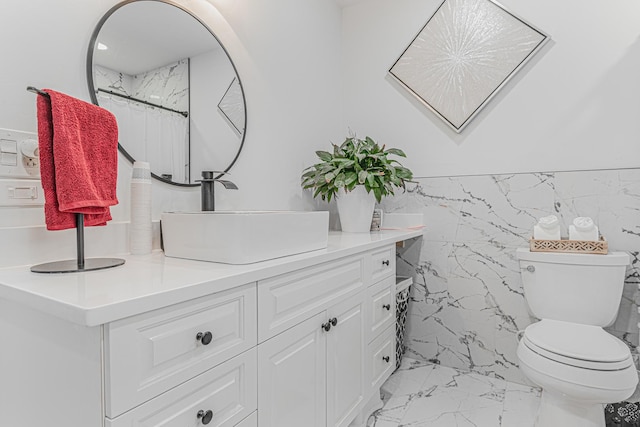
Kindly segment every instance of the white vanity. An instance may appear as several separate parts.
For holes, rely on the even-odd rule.
[[[361,426],[395,364],[395,243],[422,235],[422,231],[387,231],[368,234],[330,233],[327,249],[248,265],[231,265],[167,258],[160,252],[147,256],[128,256],[123,267],[86,273],[44,275],[30,272],[27,266],[0,269],[0,425],[8,427],[192,427],[201,426],[280,427]]]

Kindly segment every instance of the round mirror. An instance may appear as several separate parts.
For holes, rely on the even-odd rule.
[[[242,86],[233,62],[210,28],[182,7],[165,0],[127,0],[117,5],[107,12],[94,30],[87,58],[87,77],[92,101],[115,114],[119,129],[119,149],[129,161],[149,161],[153,177],[168,183],[185,186],[196,186],[202,170],[228,171],[237,159],[244,141],[246,122],[246,106]]]

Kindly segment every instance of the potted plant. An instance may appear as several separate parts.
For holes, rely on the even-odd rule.
[[[351,135],[340,145],[333,144],[333,152],[315,151],[321,161],[305,169],[302,175],[302,188],[313,190],[313,197],[319,197],[330,202],[332,198],[336,199],[342,230],[348,232],[369,232],[375,201],[380,202],[383,196],[394,195],[394,188],[405,188],[405,181],[412,179],[412,172],[397,161],[387,156],[391,155],[407,157],[402,150],[394,148],[385,149],[384,145],[380,146],[371,138],[367,136],[364,140]]]

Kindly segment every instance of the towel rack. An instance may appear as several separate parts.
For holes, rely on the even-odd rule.
[[[115,258],[93,258],[85,259],[84,248],[84,215],[81,213],[75,213],[76,227],[76,235],[77,259],[50,262],[32,266],[30,270],[36,273],[65,273],[89,271],[104,269],[118,266],[124,264],[126,260]],[[48,98],[50,97],[48,93],[29,85],[26,90]]]

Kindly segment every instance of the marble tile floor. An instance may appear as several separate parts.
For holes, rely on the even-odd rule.
[[[540,393],[538,389],[452,368],[404,358],[400,367],[382,387],[384,406],[373,414],[368,421],[367,427],[532,427],[540,399]]]

